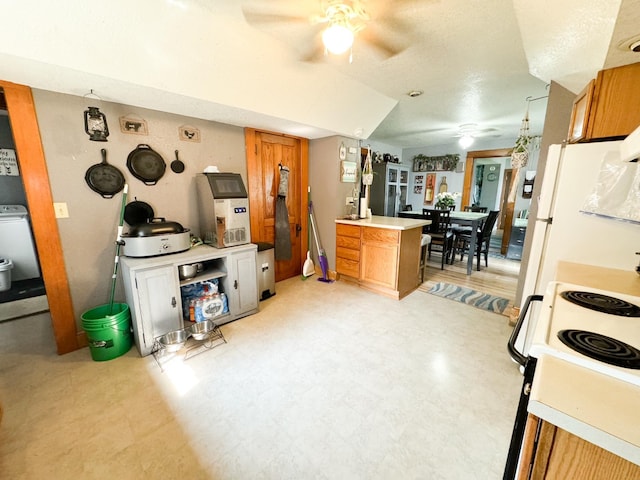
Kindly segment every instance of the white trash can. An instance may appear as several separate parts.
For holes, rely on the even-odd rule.
[[[12,261],[8,259],[4,259],[0,258],[0,292],[6,291],[10,290],[11,286],[11,271],[13,267]]]

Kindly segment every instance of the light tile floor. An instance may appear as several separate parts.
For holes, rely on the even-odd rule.
[[[0,478],[12,479],[496,479],[501,478],[521,381],[516,365],[509,359],[505,345],[511,330],[504,317],[417,291],[400,301],[389,300],[344,282],[325,284],[313,277],[305,281],[295,278],[276,284],[276,296],[261,303],[259,313],[221,327],[229,343],[161,370],[152,356],[140,358],[134,347],[127,355],[105,362],[93,362],[87,349],[57,357],[47,314],[0,323],[0,400],[6,409],[0,429]]]

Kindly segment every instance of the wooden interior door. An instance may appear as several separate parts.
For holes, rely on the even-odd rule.
[[[306,252],[307,224],[307,210],[306,189],[302,188],[308,184],[308,140],[276,133],[260,131],[253,129],[245,129],[245,136],[247,159],[248,179],[252,242],[266,242],[275,244],[275,225],[276,207],[281,165],[289,168],[289,181],[286,202],[288,213],[292,255],[289,260],[275,260],[275,280],[278,281],[301,274],[303,258],[302,251]]]

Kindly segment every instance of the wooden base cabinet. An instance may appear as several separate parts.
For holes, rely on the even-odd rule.
[[[421,239],[421,228],[402,230],[369,226],[360,226],[336,224],[336,267],[337,273],[357,282],[360,286],[399,300],[419,286],[420,243]]]
[[[206,245],[196,247],[181,253],[145,258],[121,257],[121,271],[126,300],[131,312],[135,345],[142,356],[150,354],[158,337],[171,331],[184,328],[184,316],[180,287],[209,280],[217,280],[219,291],[226,293],[229,309],[228,314],[215,318],[216,324],[220,325],[257,312],[259,301],[258,295],[257,244],[249,244],[241,246],[219,249]],[[180,280],[178,272],[179,265],[202,263],[205,269],[195,277],[187,280]]]
[[[527,420],[525,435],[517,480],[607,480],[640,479],[640,467],[616,455],[530,414]]]

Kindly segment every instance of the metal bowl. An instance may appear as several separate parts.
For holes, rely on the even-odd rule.
[[[215,324],[210,320],[204,320],[204,321],[196,323],[190,326],[190,330],[192,337],[196,340],[201,340],[205,339],[210,332],[215,328]]]
[[[187,264],[178,266],[179,278],[182,280],[187,280],[195,277],[198,272],[198,268],[197,264]]]
[[[159,337],[158,340],[165,349],[170,352],[174,352],[180,350],[185,344],[190,335],[189,331],[182,329],[169,332],[166,334]]]

